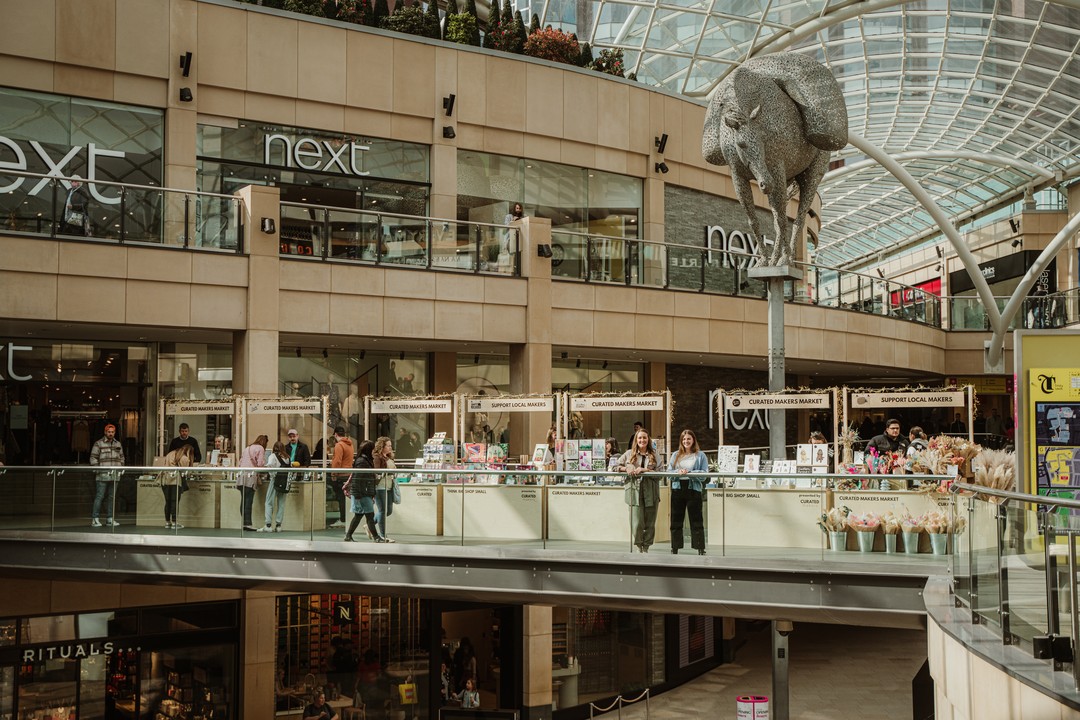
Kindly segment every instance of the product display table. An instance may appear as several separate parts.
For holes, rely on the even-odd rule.
[[[193,472],[188,481],[189,490],[180,494],[177,509],[177,521],[182,525],[195,528],[219,528],[217,508],[220,497],[220,484],[216,474],[210,475],[201,472],[197,480]],[[137,484],[137,502],[136,521],[137,525],[151,527],[164,525],[164,507],[165,497],[157,474],[147,474],[139,477]]]
[[[547,505],[548,539],[557,540],[616,542],[630,543],[630,508],[625,501],[625,491],[622,485],[582,485],[560,484],[547,487]],[[655,543],[666,543],[670,541],[670,488],[662,485],[655,531]]]
[[[909,513],[914,516],[919,516],[931,511],[948,512],[949,496],[945,494],[907,491],[853,490],[851,491],[833,491],[830,507],[847,507],[854,513],[862,514],[869,512],[880,514],[891,512],[898,516]],[[929,535],[920,532],[919,550],[925,553],[931,552]],[[884,550],[884,541],[880,530],[875,541],[875,551]],[[848,549],[856,549],[854,532],[849,532]]]
[[[416,535],[428,537],[436,536],[442,534],[442,485],[431,483],[398,483],[402,502],[394,506],[392,514],[386,518],[387,533],[391,536],[398,534],[403,535]]]
[[[449,537],[519,539],[538,540],[542,538],[543,522],[543,487],[526,485],[494,485],[467,484],[463,485],[444,485],[442,506],[443,536]]]
[[[302,531],[307,532],[326,529],[326,483],[320,478],[313,482],[294,483],[285,500],[285,511],[282,527],[283,531]],[[242,494],[235,484],[235,475],[220,488],[220,527],[240,529],[242,525],[241,504]],[[252,524],[257,528],[265,525],[265,503],[267,483],[265,481],[257,488],[252,510]],[[313,502],[315,506],[314,513],[312,509]]]
[[[707,541],[710,545],[805,548],[818,549],[824,547],[824,536],[817,524],[823,511],[826,493],[820,490],[777,488],[756,489],[706,489]]]

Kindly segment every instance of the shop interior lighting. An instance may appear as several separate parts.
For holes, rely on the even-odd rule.
[[[668,137],[667,133],[663,133],[658,137],[654,137],[654,143],[657,149],[657,154],[664,154]]]

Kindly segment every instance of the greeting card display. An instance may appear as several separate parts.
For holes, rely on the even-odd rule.
[[[812,465],[813,455],[813,444],[798,444],[796,447],[796,455],[795,462],[797,466],[808,467]]]
[[[487,446],[486,460],[489,465],[494,464],[501,465],[507,463],[508,453],[508,443],[492,443]]]
[[[760,472],[761,464],[761,458],[759,454],[747,454],[743,456],[744,467],[744,471],[748,473],[756,473]]]
[[[724,473],[734,473],[738,472],[738,459],[739,445],[723,445],[718,447],[717,458],[719,472]]]
[[[828,464],[828,446],[823,443],[813,445],[812,467],[823,467],[827,468]]]
[[[463,458],[466,463],[482,463],[486,462],[487,446],[483,443],[476,443],[468,442],[463,444]]]
[[[579,441],[575,440],[565,440],[565,470],[572,471],[579,469]]]

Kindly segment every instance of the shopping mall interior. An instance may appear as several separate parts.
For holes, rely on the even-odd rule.
[[[329,720],[441,718],[732,717],[810,718],[1080,718],[1080,676],[1074,478],[1080,475],[1080,370],[1075,367],[1080,319],[1080,8],[1074,0],[858,2],[535,1],[261,0],[0,0],[0,452],[8,499],[0,524],[0,720],[305,718],[323,695]],[[769,273],[774,218],[759,176],[744,207],[737,170],[702,155],[710,104],[763,58],[798,55],[825,69],[849,143],[831,153],[783,274]],[[381,437],[369,473],[333,472]],[[804,113],[816,99],[770,79]],[[175,450],[191,438],[199,449],[186,467]],[[801,214],[794,184],[783,217]]]

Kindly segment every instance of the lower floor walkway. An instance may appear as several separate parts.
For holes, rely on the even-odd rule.
[[[789,637],[790,715],[791,720],[903,720],[912,717],[911,681],[926,659],[926,631],[815,624],[797,624]],[[763,622],[745,634],[745,644],[737,650],[735,662],[721,666],[695,680],[652,699],[648,716],[649,720],[684,720],[688,718],[709,718],[713,720],[734,720],[736,716],[736,698],[740,695],[771,695],[771,642],[769,625]],[[644,702],[623,708],[622,720],[647,720]],[[599,717],[613,719],[619,716],[613,711]]]

